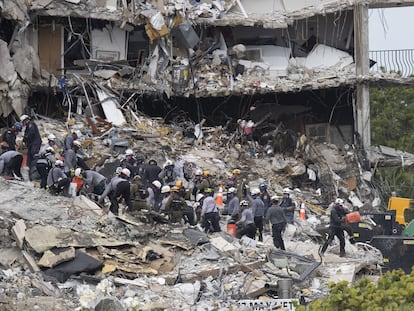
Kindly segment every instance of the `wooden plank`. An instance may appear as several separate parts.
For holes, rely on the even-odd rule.
[[[22,254],[27,263],[28,264],[31,271],[31,272],[35,273],[36,272],[40,272],[40,269],[33,257],[27,252],[23,250],[22,249]]]

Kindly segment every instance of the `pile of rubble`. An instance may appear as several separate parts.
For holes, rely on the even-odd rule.
[[[253,186],[265,181],[271,194],[280,194],[285,187],[292,187],[294,201],[306,203],[307,220],[297,217],[295,225],[288,226],[285,235],[287,252],[275,250],[270,232],[266,230],[263,243],[247,238],[237,239],[226,232],[227,216],[221,215],[221,232],[207,235],[196,226],[170,224],[147,210],[116,216],[102,212],[101,208],[85,196],[71,197],[56,197],[39,188],[35,182],[0,179],[1,204],[0,211],[1,242],[0,281],[0,304],[11,310],[19,310],[25,306],[35,310],[248,310],[253,308],[278,307],[294,310],[293,300],[306,302],[326,294],[328,281],[353,280],[360,273],[377,273],[383,257],[374,249],[346,243],[347,258],[339,257],[338,245],[330,248],[323,259],[317,254],[328,225],[329,203],[337,196],[349,198],[349,207],[371,208],[373,193],[361,174],[357,154],[351,149],[342,151],[333,145],[319,144],[303,140],[292,155],[274,154],[256,144],[254,155],[249,145],[242,145],[235,137],[238,133],[229,133],[220,128],[210,128],[194,123],[197,134],[188,138],[184,127],[177,124],[164,124],[163,120],[129,114],[125,119],[133,118],[134,122],[116,126],[96,118],[86,119],[74,113],[67,123],[39,116],[36,121],[43,137],[53,132],[61,141],[70,132],[78,132],[86,161],[90,167],[110,175],[114,172],[108,169],[126,149],[130,148],[162,163],[169,159],[183,167],[208,169],[219,183],[228,177],[226,173],[237,167],[241,170],[246,182]]]

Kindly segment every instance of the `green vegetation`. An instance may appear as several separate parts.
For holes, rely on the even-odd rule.
[[[371,131],[372,145],[383,145],[414,154],[414,87],[390,87],[381,89],[375,88],[371,88],[370,92],[371,116]],[[397,192],[397,196],[410,198],[414,198],[414,168],[410,167],[396,167],[394,168],[382,168],[378,169],[375,176],[378,184],[382,189],[383,193],[388,195],[382,199],[386,202],[393,191]]]
[[[297,306],[295,310],[300,311],[381,311],[385,310],[390,311],[405,311],[414,310],[414,272],[407,276],[402,270],[394,270],[387,273],[378,279],[377,285],[373,284],[371,280],[366,278],[360,280],[354,286],[350,287],[347,281],[329,284],[330,293],[328,297],[318,299],[305,306]]]

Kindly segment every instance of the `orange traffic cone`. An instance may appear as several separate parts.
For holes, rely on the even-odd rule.
[[[220,208],[224,207],[223,206],[223,190],[222,186],[219,186],[219,190],[216,197],[216,205]]]
[[[299,215],[301,219],[306,220],[306,217],[305,204],[304,200],[302,200],[300,208],[300,212]]]

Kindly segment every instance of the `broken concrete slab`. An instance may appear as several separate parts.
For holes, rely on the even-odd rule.
[[[93,233],[77,232],[71,229],[58,228],[48,225],[44,226],[40,225],[36,225],[26,231],[26,240],[31,247],[38,253],[42,253],[54,247],[65,247],[69,246],[76,247],[85,247],[108,246],[120,246],[129,244],[128,242],[115,239],[111,237],[107,238],[100,234]]]
[[[17,246],[21,249],[23,249],[23,247],[25,235],[26,226],[24,220],[20,219],[19,219],[13,227],[12,230],[12,234],[16,242]]]
[[[12,85],[17,78],[17,74],[11,57],[10,56],[9,50],[6,42],[2,40],[0,40],[0,68],[2,68],[0,75],[0,81],[3,81]]]
[[[45,251],[43,255],[39,261],[38,260],[38,265],[42,267],[51,268],[63,262],[72,260],[75,256],[75,248],[73,247],[69,247],[68,249],[56,250],[53,251],[49,250]]]

